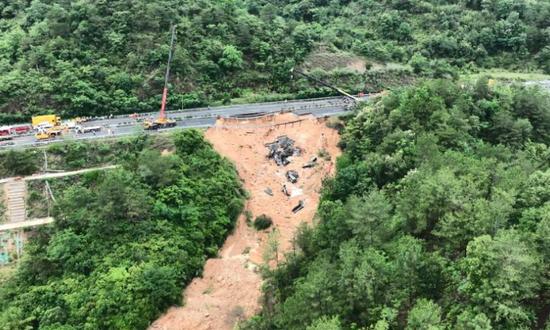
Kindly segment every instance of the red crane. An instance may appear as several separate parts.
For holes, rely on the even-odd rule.
[[[170,71],[170,66],[173,56],[173,52],[176,33],[176,26],[174,25],[171,29],[171,38],[167,66],[165,75],[163,92],[162,97],[160,113],[158,118],[153,121],[144,121],[145,129],[156,129],[172,127],[176,127],[176,121],[172,119],[167,118],[165,110],[166,110],[166,102],[168,94],[168,83]]]

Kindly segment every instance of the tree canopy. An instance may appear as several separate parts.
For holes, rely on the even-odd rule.
[[[123,167],[112,171],[87,173],[69,187],[56,193],[53,226],[41,229],[27,244],[24,257],[21,261],[14,276],[0,287],[0,329],[143,329],[170,305],[181,303],[181,289],[194,277],[200,274],[206,258],[214,256],[243,207],[244,197],[234,167],[215,152],[198,131],[187,130],[174,136],[175,154],[164,155],[148,141],[134,151],[135,158],[118,159]],[[193,149],[189,148],[188,141],[194,141]],[[138,146],[139,138],[135,138],[134,146]]]
[[[523,329],[548,327],[550,269],[548,244],[550,199],[550,141],[547,127],[550,123],[550,97],[539,89],[520,86],[488,86],[486,78],[476,83],[461,85],[445,80],[429,81],[393,92],[356,113],[347,123],[342,142],[345,152],[338,160],[336,177],[325,182],[318,213],[320,223],[314,228],[302,228],[296,239],[299,251],[288,255],[286,263],[267,275],[263,311],[244,326],[250,329],[302,329],[306,328],[383,329]]]
[[[170,24],[177,24],[179,33],[172,67],[171,90],[168,102],[169,108],[198,106],[251,94],[266,95],[277,93],[302,97],[326,94],[332,92],[291,75],[289,71],[320,45],[361,56],[371,61],[410,63],[415,74],[439,77],[453,75],[456,67],[470,70],[479,67],[502,67],[525,70],[538,69],[550,71],[550,3],[540,0],[434,1],[358,0],[326,1],[316,0],[271,2],[263,0],[211,1],[164,0],[148,1],[83,1],[17,0],[0,2],[0,120],[6,122],[27,119],[32,114],[54,112],[64,116],[91,116],[156,110],[160,102],[166,57],[168,51]],[[347,87],[357,91],[368,89],[369,74],[356,76],[348,71],[337,71],[323,78],[345,85],[349,78],[358,82]],[[381,78],[373,73],[375,80]]]

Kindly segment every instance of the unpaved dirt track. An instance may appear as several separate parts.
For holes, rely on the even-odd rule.
[[[336,131],[327,127],[324,121],[310,116],[297,116],[290,113],[251,120],[219,120],[216,127],[208,129],[205,135],[219,153],[234,162],[246,189],[251,194],[246,207],[255,217],[264,213],[272,217],[275,227],[279,230],[280,256],[286,251],[292,250],[292,240],[296,229],[301,222],[311,223],[317,208],[322,179],[334,171],[334,162],[339,153],[337,146],[339,137]],[[184,292],[184,306],[172,308],[149,328],[166,330],[181,329],[217,330],[232,329],[237,322],[255,314],[260,308],[259,302],[262,277],[257,272],[257,265],[261,264],[267,236],[267,232],[258,232],[247,226],[244,216],[240,216],[235,231],[228,237],[217,258],[208,260],[205,266],[203,277],[194,279]],[[303,149],[301,156],[295,157],[287,167],[277,167],[273,161],[266,159],[267,148],[263,144],[274,141],[279,135],[286,135],[296,141],[294,145]],[[320,159],[316,167],[302,170],[302,165],[319,152],[322,148],[331,154],[331,161]],[[301,176],[296,184],[286,183],[285,172],[290,169],[297,170]],[[305,201],[305,209],[294,215],[291,210],[300,200]],[[296,196],[288,198],[280,191],[284,182]],[[269,196],[264,190],[269,187],[273,190],[273,196]],[[302,120],[291,125],[275,125]]]

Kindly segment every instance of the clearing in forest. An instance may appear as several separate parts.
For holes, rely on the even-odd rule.
[[[234,231],[228,238],[219,253],[219,257],[208,260],[202,277],[194,279],[184,292],[184,306],[172,308],[152,325],[150,329],[231,329],[238,321],[251,316],[259,310],[260,289],[262,280],[257,267],[264,262],[269,233],[276,227],[279,246],[277,256],[281,256],[292,249],[292,242],[296,229],[302,222],[311,223],[317,208],[323,178],[334,172],[336,158],[340,153],[337,145],[339,138],[337,131],[328,127],[325,120],[307,116],[297,116],[290,113],[253,119],[220,119],[215,126],[206,131],[206,137],[218,152],[234,162],[246,190],[250,193],[245,209],[253,219],[264,213],[273,219],[273,226],[263,231],[256,231],[247,221],[244,215],[240,217]],[[287,166],[277,166],[275,161],[266,157],[269,149],[265,146],[281,136],[286,136],[294,141],[294,146],[301,149],[300,155],[292,156]],[[296,170],[300,176],[296,183],[290,183],[286,177],[288,170]],[[308,168],[301,168],[314,157],[318,157],[315,166]],[[304,208],[294,214],[291,209],[303,201]],[[289,196],[282,192],[283,183],[287,188]]]

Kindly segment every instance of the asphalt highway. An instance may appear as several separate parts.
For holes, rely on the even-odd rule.
[[[289,111],[298,115],[309,114],[319,117],[340,115],[348,113],[352,102],[348,97],[328,97],[311,99],[273,102],[200,108],[168,111],[167,116],[176,120],[177,126],[170,129],[187,128],[203,128],[213,126],[218,117],[227,117],[250,116]],[[38,142],[33,134],[17,136],[8,141],[0,142],[0,149],[17,148],[38,146],[65,140],[84,140],[129,135],[144,131],[142,123],[146,118],[154,119],[159,112],[140,113],[136,119],[128,115],[113,116],[102,118],[96,118],[83,124],[83,126],[102,126],[101,132],[78,134],[72,131],[51,140]],[[527,81],[527,85],[539,85],[545,89],[550,90],[550,79],[541,81]],[[360,98],[366,102],[368,96]],[[157,131],[145,131],[153,133]]]
[[[186,128],[200,128],[213,126],[217,118],[222,117],[226,118],[235,117],[261,115],[286,111],[292,112],[298,115],[311,114],[317,117],[340,115],[348,113],[351,105],[351,100],[345,97],[330,97],[324,98],[250,104],[213,107],[168,111],[166,116],[176,120],[177,126],[170,129]],[[143,131],[142,121],[149,118],[154,119],[159,112],[139,113],[137,118],[133,118],[129,115],[113,116],[98,118],[85,122],[81,126],[100,126],[102,131],[79,134],[73,131],[69,131],[61,136],[47,141],[37,141],[33,134],[15,136],[12,140],[0,142],[0,149],[20,148],[45,145],[51,143],[66,140],[85,140],[136,134],[140,132],[156,132],[154,131]],[[365,101],[369,97],[362,97]],[[169,129],[158,130],[165,131]]]

